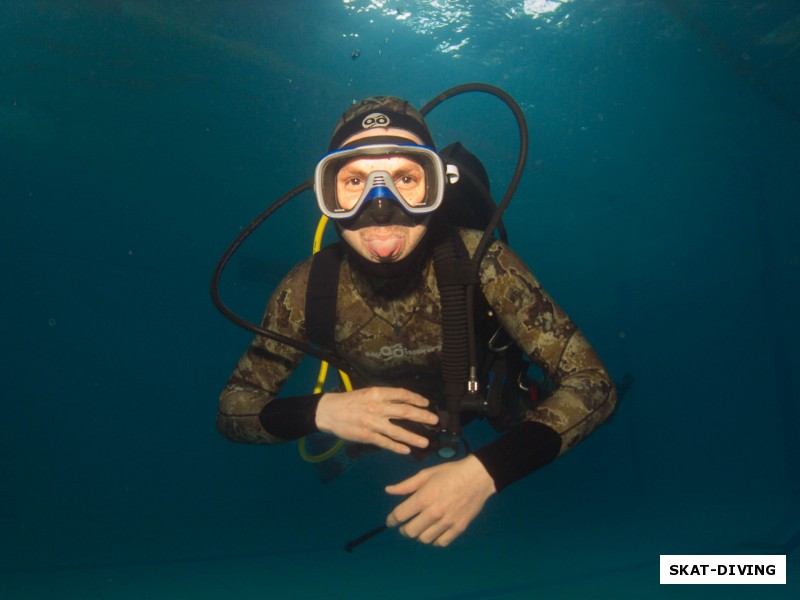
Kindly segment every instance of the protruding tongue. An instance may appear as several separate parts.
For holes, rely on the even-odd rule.
[[[367,244],[371,253],[379,258],[384,259],[395,257],[400,252],[402,245],[402,239],[396,236],[392,236],[387,238],[378,238],[367,241]]]

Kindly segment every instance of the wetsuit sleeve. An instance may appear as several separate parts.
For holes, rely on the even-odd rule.
[[[237,442],[271,444],[301,437],[316,430],[315,417],[319,395],[277,398],[278,393],[302,358],[302,352],[262,336],[256,336],[238,362],[219,399],[216,428],[226,437]],[[304,341],[305,292],[309,266],[307,261],[293,269],[280,284],[268,302],[262,322],[263,327],[299,341]]]
[[[507,332],[555,384],[555,390],[551,395],[527,411],[521,423],[493,442],[475,452],[495,481],[498,491],[553,460],[583,440],[609,417],[616,405],[616,389],[604,365],[578,328],[545,291],[521,259],[502,243],[494,243],[488,250],[482,262],[481,278],[484,294]]]

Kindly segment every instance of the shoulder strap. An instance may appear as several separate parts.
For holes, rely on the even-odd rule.
[[[454,440],[461,434],[461,412],[477,398],[478,389],[472,385],[476,372],[474,366],[475,346],[472,298],[475,282],[469,268],[470,262],[463,241],[457,231],[449,231],[434,249],[434,268],[441,299],[442,329],[442,347],[441,366],[446,415],[439,415],[447,420],[441,424]]]
[[[306,293],[305,314],[305,323],[306,335],[309,341],[331,352],[335,352],[335,331],[339,276],[343,250],[340,243],[335,243],[314,254],[308,278]]]

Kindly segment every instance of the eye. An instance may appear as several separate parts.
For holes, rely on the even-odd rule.
[[[357,177],[346,177],[342,182],[345,190],[355,190],[359,189],[363,186],[364,182],[361,178]]]
[[[402,175],[395,180],[395,184],[398,188],[402,188],[407,189],[414,187],[418,184],[417,178],[411,175]]]

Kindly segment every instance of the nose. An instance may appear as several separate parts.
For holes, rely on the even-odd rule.
[[[378,224],[383,225],[390,222],[396,209],[396,202],[390,198],[382,197],[378,197],[369,202],[368,214],[372,221]]]

